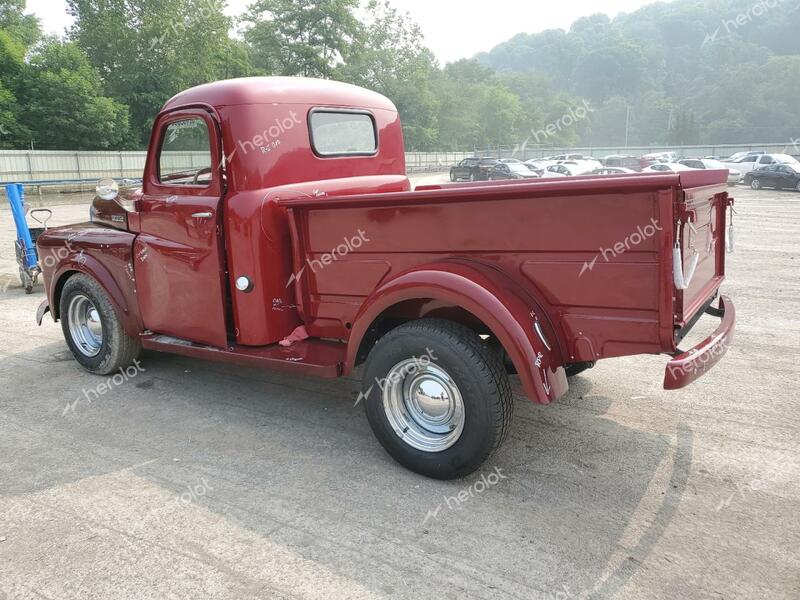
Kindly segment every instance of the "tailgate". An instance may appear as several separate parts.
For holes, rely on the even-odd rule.
[[[682,172],[680,176],[683,192],[678,195],[675,210],[675,234],[676,246],[673,250],[673,283],[675,287],[675,326],[680,329],[691,323],[716,296],[725,274],[725,269],[727,209],[734,202],[727,194],[728,170],[707,170],[694,172]]]

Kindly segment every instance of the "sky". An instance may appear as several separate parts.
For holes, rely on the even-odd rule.
[[[557,3],[546,0],[494,0],[490,2],[463,0],[391,0],[392,4],[400,10],[409,12],[414,20],[421,26],[427,45],[442,63],[472,56],[479,52],[488,50],[519,33],[533,33],[554,28],[568,29],[571,23],[580,17],[602,12],[612,17],[622,12],[631,12],[654,0],[561,0]],[[46,33],[62,34],[72,19],[66,13],[66,2],[62,0],[27,0],[27,9],[39,17]],[[226,13],[233,16],[241,15],[253,0],[228,0]]]

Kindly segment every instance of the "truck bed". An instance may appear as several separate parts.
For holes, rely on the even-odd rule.
[[[407,270],[437,260],[475,260],[503,271],[538,301],[557,330],[566,362],[579,362],[632,354],[674,352],[676,345],[675,334],[716,294],[723,277],[726,171],[701,171],[676,174],[633,175],[432,186],[409,192],[282,200],[278,203],[289,211],[295,271],[304,274],[294,282],[299,313],[311,336],[345,340],[363,302],[379,285]],[[672,248],[677,234],[686,246],[684,256],[700,248],[696,276],[685,293],[674,289]],[[358,247],[335,251],[361,231],[365,241]],[[689,239],[678,219],[692,219],[695,231]]]

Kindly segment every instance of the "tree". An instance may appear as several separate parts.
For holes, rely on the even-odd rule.
[[[10,36],[15,39],[25,48],[30,48],[39,39],[40,33],[39,23],[37,18],[30,14],[24,14],[25,4],[25,0],[0,0],[0,30],[4,31]]]
[[[346,62],[350,51],[361,32],[360,25],[353,12],[358,6],[358,0],[257,0],[248,10],[241,22],[245,24],[244,39],[251,46],[254,65],[268,74],[289,75],[329,78],[334,74],[336,67]]]
[[[385,0],[369,0],[363,18],[363,28],[350,50],[348,61],[336,70],[335,78],[377,91],[392,99],[401,115],[407,148],[415,150],[435,149],[438,132],[436,124],[437,101],[431,86],[431,76],[436,67],[435,59],[423,44],[423,38],[419,26],[406,14],[400,13]]]
[[[17,92],[23,104],[22,119],[30,130],[38,149],[115,149],[131,146],[127,107],[104,95],[102,84],[96,70],[91,66],[85,53],[73,43],[65,43],[50,37],[33,54],[27,69],[26,85]]]
[[[218,0],[68,0],[69,11],[76,19],[69,36],[86,52],[92,65],[97,69],[113,97],[130,107],[136,144],[144,146],[149,138],[153,117],[171,96],[189,87],[219,79],[232,69],[234,73],[248,69],[240,67],[243,52],[227,38],[231,22],[222,12],[223,4]]]

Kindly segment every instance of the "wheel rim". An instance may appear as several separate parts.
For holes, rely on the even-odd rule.
[[[465,420],[464,404],[460,391],[452,378],[440,367],[430,364],[422,365],[419,359],[413,358],[402,361],[394,366],[387,375],[385,387],[383,391],[383,404],[386,416],[395,433],[407,444],[421,451],[434,453],[443,451],[455,444],[463,431]]]
[[[91,300],[83,294],[79,294],[71,298],[68,309],[68,321],[70,336],[81,353],[88,357],[94,357],[99,353],[102,346],[103,336],[102,323],[99,312]]]
[[[758,189],[761,187],[760,182],[758,179],[754,179],[751,184],[751,187],[754,189]]]

